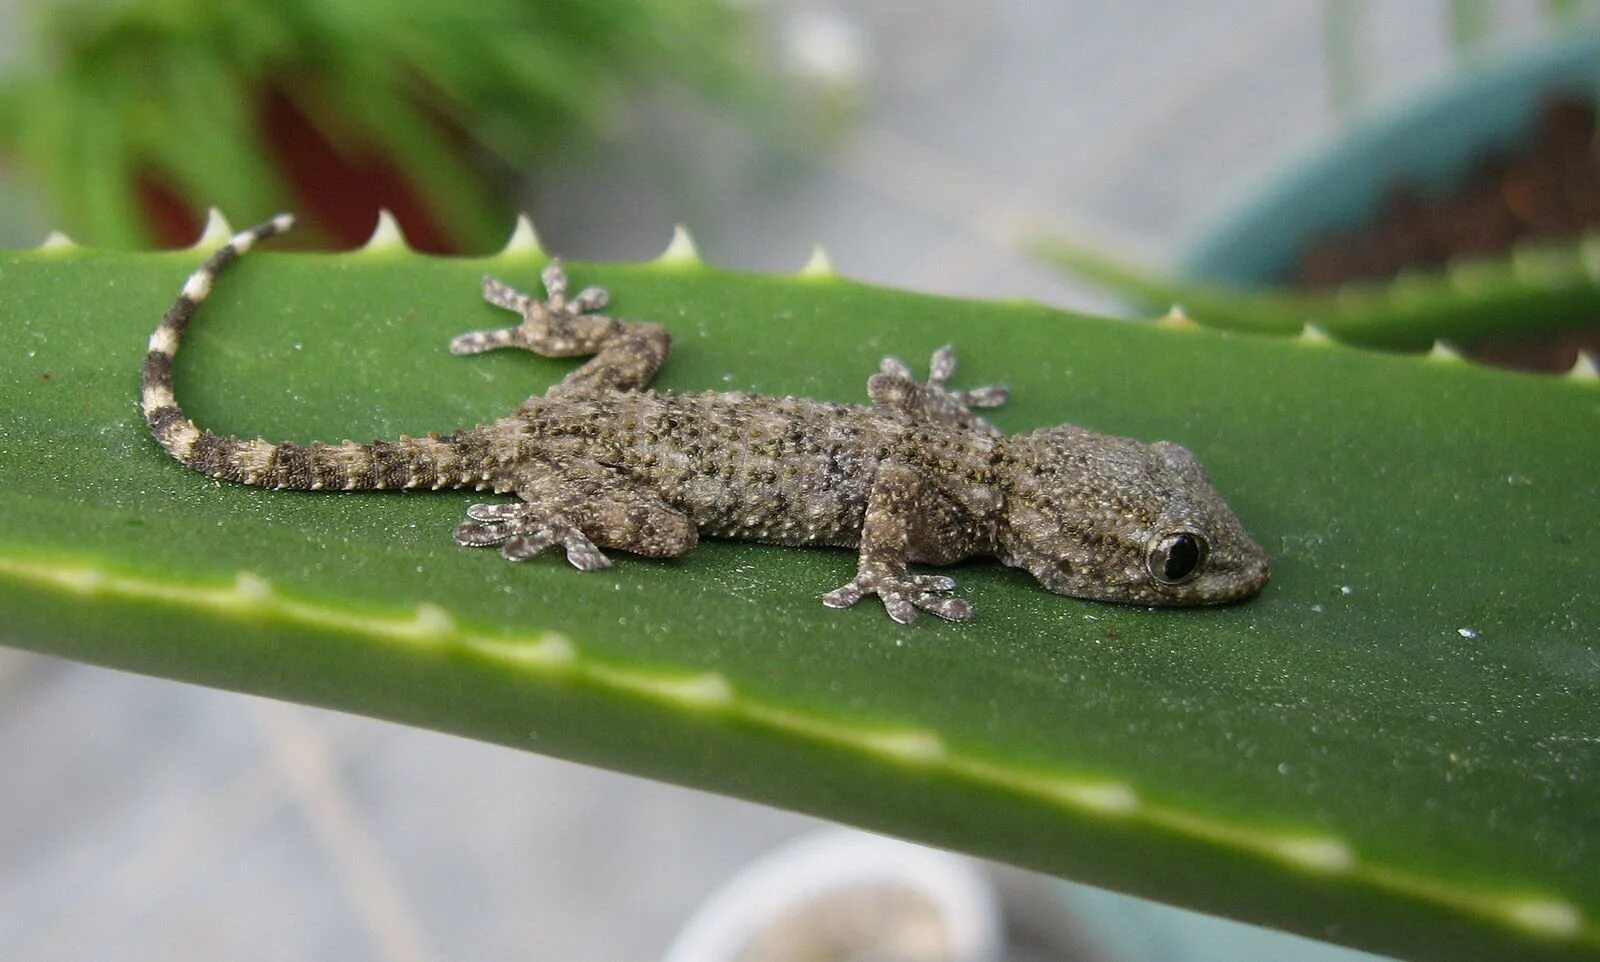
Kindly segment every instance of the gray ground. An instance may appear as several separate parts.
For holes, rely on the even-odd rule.
[[[698,902],[750,858],[819,823],[770,809],[379,722],[125,675],[0,649],[0,959],[202,960],[216,958],[644,960],[657,957]],[[894,0],[838,5],[787,0],[771,5],[777,26],[843,21],[859,42],[860,121],[823,160],[788,165],[727,137],[672,136],[659,121],[648,128],[676,172],[670,180],[648,170],[642,152],[573,158],[529,202],[547,246],[575,258],[640,259],[658,252],[676,219],[688,221],[707,260],[726,266],[790,271],[821,241],[843,274],[890,285],[966,295],[1025,295],[1076,308],[1105,306],[1029,262],[1016,245],[1029,226],[1057,225],[1141,256],[1165,257],[1176,239],[1285,156],[1335,128],[1323,66],[1320,3],[1243,0],[971,4],[954,0]],[[1369,4],[1368,88],[1386,98],[1409,89],[1446,65],[1443,3]],[[1076,907],[1128,959],[1245,957],[1163,914],[1097,893],[1079,893]],[[0,183],[0,244],[37,243],[45,225]],[[851,71],[837,44],[821,43],[811,62]],[[11,4],[0,0],[0,60],[12,45]],[[1509,7],[1507,37],[1523,32],[1532,0]],[[1033,947],[1027,958],[1061,957],[1068,950]]]

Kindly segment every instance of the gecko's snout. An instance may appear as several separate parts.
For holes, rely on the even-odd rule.
[[[1218,604],[1245,599],[1257,594],[1270,579],[1270,564],[1266,551],[1241,532],[1239,537],[1217,552],[1208,560],[1206,573],[1195,583],[1191,603]]]

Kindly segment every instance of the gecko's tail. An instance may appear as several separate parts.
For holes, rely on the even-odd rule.
[[[197,426],[178,405],[173,388],[173,360],[186,328],[223,270],[258,243],[293,228],[294,216],[282,213],[271,220],[235,235],[190,275],[177,298],[151,336],[143,365],[141,407],[153,437],[173,458],[188,467],[215,478],[262,487],[305,490],[347,490],[392,488],[486,486],[488,480],[468,468],[478,463],[467,449],[483,444],[479,431],[463,431],[447,437],[402,438],[392,441],[292,444],[217,434]]]
[[[294,227],[293,215],[282,214],[263,224],[235,235],[190,275],[177,298],[151,336],[143,367],[141,406],[153,436],[172,457],[189,467],[219,477],[227,476],[227,465],[237,460],[236,454],[249,443],[201,429],[178,407],[173,388],[173,360],[184,333],[199,306],[208,297],[219,274],[256,244]]]

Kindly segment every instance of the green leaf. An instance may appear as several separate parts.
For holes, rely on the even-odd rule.
[[[918,362],[947,340],[959,347],[966,382],[1007,381],[1016,400],[997,417],[1011,431],[1070,421],[1104,431],[1189,444],[1274,563],[1274,580],[1255,601],[1219,609],[1147,610],[1049,596],[1022,573],[979,561],[956,569],[977,620],[898,627],[870,604],[834,612],[818,600],[854,572],[851,552],[709,542],[678,563],[620,557],[608,571],[580,575],[552,557],[516,566],[449,540],[472,494],[294,494],[219,484],[174,464],[148,438],[134,402],[146,339],[200,253],[114,254],[59,248],[0,256],[0,324],[9,353],[0,400],[0,635],[14,645],[106,665],[355,711],[758,800],[1327,939],[1423,959],[1600,958],[1600,666],[1594,520],[1600,513],[1600,387],[1594,380],[1541,378],[1306,341],[1077,317],[1030,304],[953,301],[868,287],[828,276],[750,277],[683,262],[572,267],[575,284],[607,284],[623,314],[666,323],[676,341],[661,387],[775,392],[852,402],[886,352]],[[178,392],[198,422],[224,432],[302,440],[421,433],[495,418],[573,366],[517,353],[458,359],[443,349],[451,335],[504,321],[475,292],[485,269],[531,288],[541,259],[521,250],[486,260],[446,260],[370,249],[351,256],[253,253],[218,283],[178,356]]]
[[[1524,336],[1593,324],[1600,315],[1600,235],[1569,242],[1525,243],[1504,257],[1465,259],[1440,272],[1408,272],[1391,281],[1351,283],[1330,293],[1301,293],[1280,289],[1254,290],[1197,279],[1177,278],[1127,263],[1092,246],[1051,237],[1035,241],[1034,252],[1044,262],[1161,311],[1175,303],[1202,325],[1233,330],[1297,334],[1309,323],[1342,342],[1397,350],[1426,351],[1439,340],[1463,344],[1496,336]]]

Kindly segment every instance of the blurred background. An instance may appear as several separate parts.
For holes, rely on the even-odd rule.
[[[370,235],[379,207],[393,209],[414,246],[434,252],[486,253],[505,243],[517,211],[529,211],[546,250],[581,260],[644,260],[658,254],[682,222],[708,262],[733,269],[795,271],[819,242],[846,277],[955,296],[1020,297],[1101,313],[1123,306],[1034,259],[1027,242],[1038,233],[1068,233],[1148,265],[1181,262],[1210,225],[1300,158],[1422,91],[1503,61],[1593,37],[1593,4],[1578,2],[1070,2],[609,0],[605,2],[297,0],[87,0],[50,4],[0,0],[0,247],[34,246],[53,229],[106,248],[192,244],[212,204],[239,227],[286,208],[312,223],[302,243],[341,249]],[[843,843],[772,852],[822,827],[814,819],[385,723],[167,683],[0,649],[0,958],[9,960],[282,958],[619,960],[719,958],[704,937],[750,915],[737,893],[891,857]],[[858,900],[831,953],[805,954],[807,893],[797,888],[776,936],[738,958],[949,959],[961,911],[973,944],[1015,959],[1349,959],[1369,957],[978,863],[916,861],[907,879],[949,878],[954,901],[889,897]],[[1308,245],[1283,281],[1327,285],[1537,240],[1576,238],[1600,219],[1592,100],[1540,97],[1519,141],[1459,164],[1454,194],[1388,184],[1381,206]],[[1569,367],[1583,341],[1564,335],[1508,362]]]

